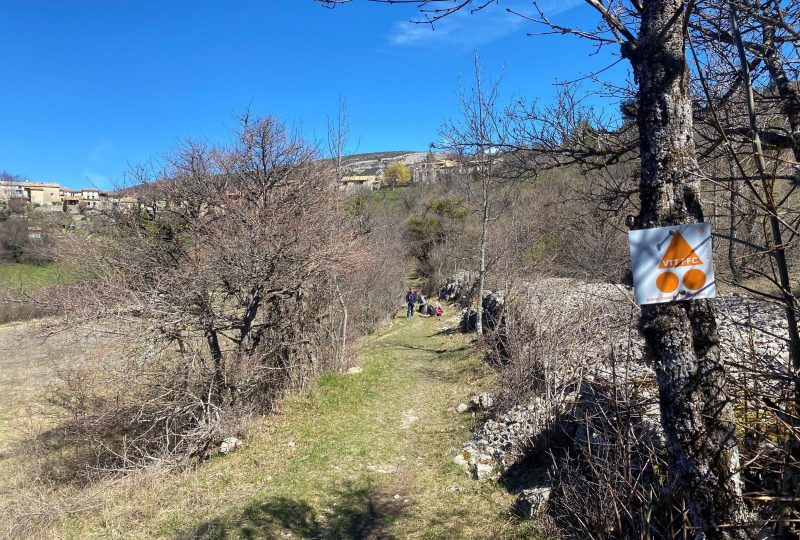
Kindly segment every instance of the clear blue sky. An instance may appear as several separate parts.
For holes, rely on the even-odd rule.
[[[547,100],[554,94],[553,80],[569,80],[610,63],[608,53],[590,57],[592,46],[570,37],[526,37],[532,26],[502,10],[506,6],[529,11],[527,0],[504,0],[479,14],[460,13],[433,29],[407,23],[417,14],[411,6],[390,6],[358,1],[329,10],[310,0],[175,1],[3,0],[0,5],[0,169],[41,181],[54,181],[73,187],[93,185],[104,189],[122,178],[131,166],[157,159],[180,141],[189,137],[216,143],[226,141],[235,123],[234,116],[248,107],[256,114],[275,114],[313,138],[322,138],[327,117],[335,114],[339,95],[347,100],[353,142],[351,150],[427,149],[443,120],[456,115],[456,93],[460,84],[469,85],[473,51],[478,50],[486,74],[503,74],[503,93]],[[579,0],[544,0],[547,13],[556,20],[593,26],[595,14]],[[612,71],[610,77],[625,77],[624,68]]]

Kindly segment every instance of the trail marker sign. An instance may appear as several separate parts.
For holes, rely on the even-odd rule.
[[[709,223],[691,224],[629,231],[629,242],[632,264],[635,299],[638,305],[678,301],[712,298],[716,296],[716,289],[713,266],[711,228]]]

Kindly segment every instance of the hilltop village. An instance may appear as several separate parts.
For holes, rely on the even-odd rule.
[[[129,208],[138,202],[135,197],[127,196],[111,191],[104,191],[94,188],[71,189],[57,183],[43,182],[34,182],[26,180],[5,180],[0,182],[0,205],[4,205],[10,208],[28,206],[41,211],[57,211],[80,213],[118,207]]]
[[[82,214],[114,209],[129,209],[138,203],[134,189],[122,191],[104,190],[93,188],[72,189],[53,182],[38,182],[22,179],[0,180],[0,205],[11,209],[27,207],[38,211]],[[400,181],[398,185],[410,183],[429,183],[451,177],[460,170],[457,162],[443,154],[396,151],[353,155],[344,158],[339,179],[341,190],[378,189],[391,185],[384,174],[390,165],[399,164],[406,170],[408,179]]]

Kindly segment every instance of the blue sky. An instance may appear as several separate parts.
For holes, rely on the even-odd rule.
[[[438,24],[435,29],[407,22],[417,15],[412,6],[388,6],[360,0],[329,10],[310,0],[196,1],[71,1],[5,0],[0,3],[0,170],[75,187],[94,185],[103,189],[122,179],[131,166],[154,161],[186,137],[221,144],[229,138],[237,114],[249,106],[253,113],[277,115],[315,140],[324,136],[326,118],[335,114],[340,95],[347,101],[352,151],[426,149],[443,121],[456,115],[456,93],[460,85],[470,85],[473,51],[478,50],[486,75],[503,74],[502,88],[506,97],[517,96],[547,100],[554,94],[553,82],[572,79],[609,64],[611,51],[592,57],[590,44],[561,36],[525,36],[535,28],[504,11],[506,7],[529,11],[528,0],[503,0],[478,14],[460,13]],[[596,16],[581,0],[543,0],[544,11],[555,20],[592,27]],[[605,75],[619,79],[626,75],[622,66]]]

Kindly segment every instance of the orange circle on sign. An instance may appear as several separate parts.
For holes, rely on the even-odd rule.
[[[679,280],[678,276],[674,273],[668,271],[661,274],[656,278],[656,285],[661,292],[668,293],[672,293],[678,288],[679,284]]]
[[[701,270],[697,269],[691,269],[684,274],[683,278],[683,282],[686,288],[693,290],[699,290],[705,285],[706,281],[706,277],[705,273]]]

